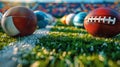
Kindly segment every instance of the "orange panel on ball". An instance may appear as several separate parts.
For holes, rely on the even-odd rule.
[[[64,16],[59,20],[64,24],[66,24],[66,19],[67,15],[66,15]]]

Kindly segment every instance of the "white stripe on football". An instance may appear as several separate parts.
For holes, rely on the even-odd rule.
[[[2,20],[1,24],[4,30],[8,35],[13,36],[14,36],[20,33],[18,29],[15,27],[12,16],[6,17],[4,17],[4,14]],[[6,23],[3,23],[4,22]]]

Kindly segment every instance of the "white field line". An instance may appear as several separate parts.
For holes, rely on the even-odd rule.
[[[18,42],[15,42],[11,43],[0,51],[0,67],[18,67],[16,66],[19,62],[19,58],[22,57],[20,56],[28,53],[32,50],[31,49],[35,47],[38,42],[39,44],[39,38],[40,38],[47,35],[52,27],[56,24],[54,22],[52,25],[48,25],[47,27],[43,29],[39,29],[35,31],[32,35],[24,37],[19,38]]]

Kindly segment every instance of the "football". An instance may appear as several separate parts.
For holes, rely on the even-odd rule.
[[[80,12],[76,14],[73,20],[73,23],[75,27],[80,28],[84,28],[84,23],[83,25],[84,21],[85,16],[86,18],[87,12]]]
[[[71,13],[67,15],[66,20],[66,24],[69,25],[73,25],[73,19],[75,15],[74,13]]]
[[[49,19],[46,13],[44,12],[39,10],[35,10],[34,13],[37,18],[37,27],[40,28],[45,28],[49,22]]]
[[[13,36],[25,36],[30,35],[35,31],[37,22],[36,20],[36,16],[34,15],[33,11],[32,11],[29,9],[25,7],[19,6],[15,6],[17,7],[13,7],[7,10],[4,14],[1,21],[1,25],[3,29],[8,35]]]
[[[114,10],[110,8],[105,7],[102,7],[98,8],[92,11],[85,17],[84,24],[85,28],[88,32],[89,33],[94,36],[101,37],[111,37],[115,36],[120,33],[120,22],[119,13]]]
[[[65,15],[59,20],[63,23],[61,24],[66,24],[66,19],[67,15]]]

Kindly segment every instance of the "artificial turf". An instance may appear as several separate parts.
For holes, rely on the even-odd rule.
[[[76,28],[73,26],[68,26],[63,24],[58,20],[55,26],[53,27],[48,35],[39,39],[40,42],[36,44],[36,47],[32,49],[33,50],[29,52],[31,53],[20,55],[23,57],[21,57],[19,62],[21,63],[20,66],[25,67],[30,67],[28,66],[35,67],[120,67],[120,37],[119,35],[112,38],[104,38],[94,37],[89,34],[85,29],[81,28]]]
[[[4,47],[9,45],[9,43],[17,41],[17,38],[13,37],[10,36],[5,33],[1,27],[0,25],[0,50],[4,48]]]
[[[52,28],[50,33],[46,36],[39,39],[40,43],[39,42],[36,46],[30,53],[23,56],[22,57],[21,59],[23,64],[23,67],[26,66],[32,66],[37,65],[39,67],[116,67],[120,66],[120,37],[119,35],[115,37],[111,38],[104,38],[94,37],[87,33],[85,29],[81,28],[76,28],[72,26],[68,26],[64,25],[58,20],[57,24]]]

